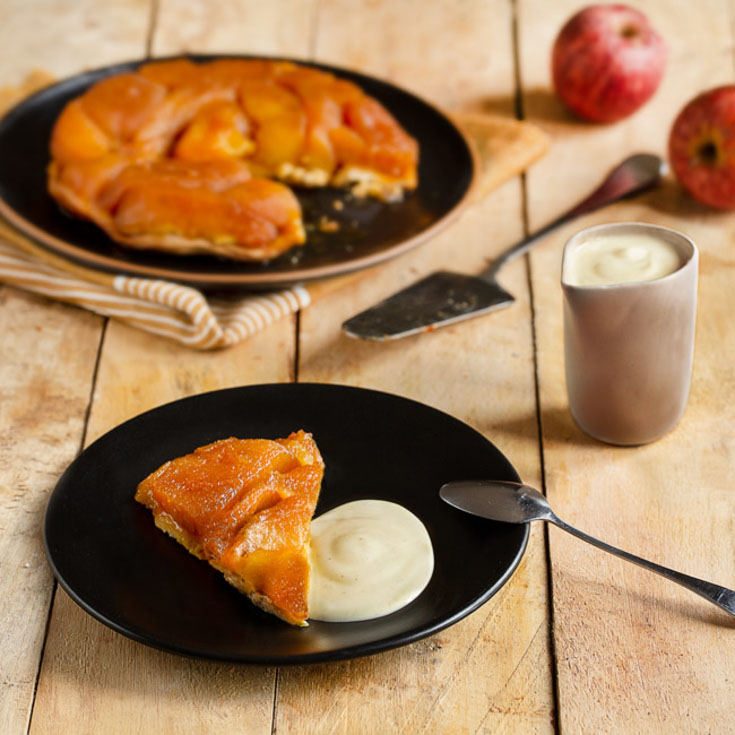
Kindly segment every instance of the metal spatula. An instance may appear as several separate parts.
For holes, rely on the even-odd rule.
[[[666,164],[659,156],[651,154],[636,154],[626,159],[611,171],[601,185],[580,203],[557,219],[500,254],[485,271],[476,276],[447,271],[436,272],[344,322],[342,328],[349,336],[380,341],[400,338],[457,322],[502,308],[513,303],[514,297],[497,282],[496,275],[507,262],[523,254],[538,240],[557,227],[577,217],[624,198],[632,196],[655,186],[666,171]]]

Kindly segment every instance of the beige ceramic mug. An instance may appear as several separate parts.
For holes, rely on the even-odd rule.
[[[688,398],[693,358],[698,267],[698,251],[689,237],[670,229],[642,223],[616,223],[589,228],[573,236],[565,246],[562,267],[562,286],[564,294],[564,331],[566,379],[570,411],[579,427],[594,438],[617,445],[637,445],[653,441],[671,430],[682,415]],[[679,258],[677,270],[654,280],[598,285],[571,285],[570,267],[579,248],[599,236],[635,235],[640,233],[659,239],[673,248]]]

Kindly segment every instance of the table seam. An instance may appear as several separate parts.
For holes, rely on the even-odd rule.
[[[539,360],[536,321],[536,309],[533,286],[531,257],[529,251],[524,257],[529,300],[534,390],[541,486],[542,492],[546,495],[547,489],[544,446],[543,421],[541,406]],[[560,702],[559,681],[554,633],[554,620],[552,567],[548,526],[543,528],[544,540],[544,555],[546,570],[546,579],[549,643],[549,655],[551,667],[552,703],[552,720],[555,733],[560,733]],[[514,112],[517,119],[525,120],[521,63],[519,10],[519,0],[509,0],[511,7],[511,26],[515,91],[514,100]],[[525,171],[520,175],[521,197],[521,214],[524,236],[529,236],[529,206],[527,182],[527,175]]]

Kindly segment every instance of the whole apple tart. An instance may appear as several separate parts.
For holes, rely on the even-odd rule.
[[[282,61],[223,59],[199,64],[184,60],[148,63],[135,71],[105,78],[66,105],[52,129],[48,185],[50,194],[71,213],[94,222],[112,238],[125,246],[183,254],[204,253],[251,261],[267,260],[306,240],[300,204],[288,184],[310,187],[351,186],[354,196],[395,200],[417,185],[418,144],[380,103],[352,83],[313,68]]]

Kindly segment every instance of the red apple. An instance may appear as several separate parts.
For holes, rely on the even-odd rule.
[[[723,209],[735,209],[735,85],[726,85],[702,93],[689,102],[678,115],[673,125],[669,139],[669,155],[672,167],[678,179],[694,198],[706,204]]]
[[[644,14],[625,5],[592,5],[575,14],[562,28],[554,44],[552,58],[553,81],[557,93],[570,109],[584,119],[600,122],[612,122],[628,116],[644,104],[653,94],[659,85],[666,64],[667,50],[665,43],[653,28]]]

